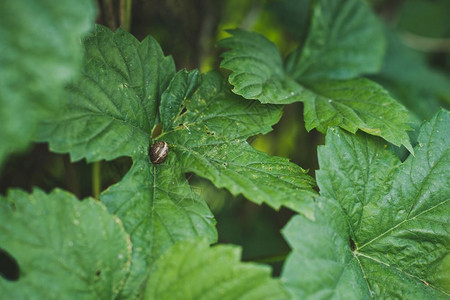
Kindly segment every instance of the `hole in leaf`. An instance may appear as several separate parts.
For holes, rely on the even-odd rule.
[[[356,249],[356,245],[352,238],[350,236],[349,238],[349,242],[351,251],[355,251]]]
[[[184,106],[180,113],[180,115],[182,115],[187,112],[187,108],[185,107]]]
[[[17,262],[9,253],[4,250],[0,248],[0,275],[6,279],[7,280],[12,281],[16,281],[18,280],[20,275],[20,271],[19,266]]]
[[[97,270],[95,273],[95,274],[98,278],[101,274],[101,270]]]

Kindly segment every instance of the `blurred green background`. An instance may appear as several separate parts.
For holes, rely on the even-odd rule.
[[[173,56],[178,69],[185,68],[190,69],[199,68],[202,72],[219,68],[221,49],[215,47],[216,42],[227,35],[226,29],[238,27],[262,33],[278,46],[282,54],[286,55],[301,43],[306,33],[309,1],[303,0],[132,0],[130,32],[139,39],[151,34],[160,43],[164,53]],[[386,27],[388,42],[385,65],[379,74],[369,76],[383,85],[401,102],[411,110],[411,115],[419,122],[430,117],[441,105],[448,108],[450,101],[449,80],[450,64],[450,0],[425,1],[421,0],[402,1],[398,0],[368,0]],[[271,263],[274,267],[274,273],[278,274],[282,261],[290,249],[279,232],[293,214],[285,208],[277,212],[264,205],[258,206],[240,196],[234,197],[224,190],[217,190],[208,182],[191,174],[185,174],[195,191],[207,200],[218,221],[219,242],[243,245],[243,259]],[[93,165],[82,161],[71,163],[69,156],[50,153],[46,144],[35,144],[24,153],[13,155],[3,167],[0,176],[0,193],[4,195],[8,188],[17,187],[30,191],[34,185],[48,191],[56,187],[68,190],[80,198],[94,195],[92,185]],[[283,118],[270,134],[249,139],[254,147],[271,155],[287,157],[309,171],[312,176],[317,168],[317,146],[323,144],[324,136],[315,131],[305,132],[302,114],[302,103],[296,103],[285,106]],[[119,181],[131,165],[131,158],[121,158],[114,161],[100,163],[101,185],[102,190]],[[114,29],[120,24],[119,10],[122,1],[104,0],[97,2],[99,10],[97,22]]]

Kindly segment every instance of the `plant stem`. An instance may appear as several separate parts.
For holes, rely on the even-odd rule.
[[[113,1],[114,0],[102,0],[104,16],[104,20],[106,24],[111,30],[115,30],[116,28],[116,23],[114,14]]]
[[[129,32],[130,30],[131,20],[131,16],[132,0],[120,0],[120,26],[125,30]]]
[[[101,188],[101,168],[100,162],[94,162],[92,166],[92,190],[94,198],[98,200]]]

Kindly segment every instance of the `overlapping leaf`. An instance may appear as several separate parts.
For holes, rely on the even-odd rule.
[[[441,111],[428,123],[424,124],[421,130],[415,157],[410,156],[403,164],[377,140],[363,135],[352,136],[338,129],[328,131],[326,145],[319,149],[320,170],[316,174],[322,197],[316,213],[316,222],[300,216],[295,217],[283,232],[294,249],[284,268],[283,279],[291,292],[299,298],[318,297],[333,297],[343,299],[360,299],[373,297],[392,298],[448,299],[450,295],[450,226],[450,176],[448,170],[450,166],[450,139],[447,133],[450,129],[450,115],[448,111]]]
[[[217,73],[210,73],[200,76],[197,71],[188,72],[183,70],[174,75],[173,60],[164,57],[158,45],[151,37],[140,43],[129,34],[120,30],[114,33],[102,27],[97,27],[96,32],[86,40],[86,56],[82,77],[70,86],[65,113],[46,123],[41,131],[40,140],[49,141],[51,149],[57,152],[69,152],[72,160],[85,158],[89,161],[115,158],[123,155],[132,156],[133,166],[123,180],[103,193],[100,198],[110,210],[120,217],[131,236],[134,247],[132,268],[134,276],[129,278],[123,292],[123,297],[138,294],[153,261],[172,244],[180,240],[197,236],[206,237],[210,243],[216,240],[213,218],[204,201],[191,191],[184,178],[184,173],[192,171],[211,180],[219,187],[225,187],[236,194],[241,193],[257,203],[265,202],[276,208],[284,205],[308,214],[315,194],[311,187],[314,183],[304,170],[282,158],[270,157],[251,148],[245,140],[250,136],[270,131],[272,125],[280,119],[281,107],[246,101],[230,92],[229,87]],[[153,144],[155,133],[156,139],[167,142],[170,148],[167,160],[159,165],[153,165],[148,158],[149,145]],[[156,133],[159,128],[163,131]]]
[[[86,199],[81,202],[69,193],[55,189],[50,195],[36,189],[32,194],[17,190],[11,190],[6,198],[0,198],[0,247],[16,260],[19,270],[19,277],[17,281],[9,281],[0,276],[0,288],[4,299],[52,299],[63,296],[79,299],[91,299],[96,298],[111,299],[117,296],[123,285],[130,269],[131,251],[130,240],[118,218],[109,214],[104,205],[92,199]]]
[[[64,85],[78,70],[82,51],[79,42],[80,36],[86,33],[90,28],[96,12],[92,0],[76,1],[72,0],[56,1],[40,1],[19,0],[15,1],[1,1],[0,6],[0,43],[2,48],[0,58],[0,117],[2,124],[0,131],[0,164],[7,154],[26,148],[35,130],[37,124],[57,109]]]
[[[277,280],[270,277],[270,268],[260,265],[239,262],[241,251],[238,247],[221,245],[210,248],[206,240],[192,240],[179,243],[166,252],[157,262],[155,271],[148,281],[144,299],[262,299],[289,299],[288,295]]]
[[[315,128],[325,133],[328,127],[338,126],[354,133],[359,129],[381,137],[398,146],[403,145],[410,151],[412,150],[406,130],[410,129],[406,110],[377,85],[367,80],[350,78],[377,70],[381,65],[384,46],[383,33],[376,19],[363,2],[353,1],[314,1],[314,8],[308,36],[304,45],[292,53],[283,67],[282,58],[275,45],[261,35],[240,30],[229,31],[233,36],[219,42],[219,46],[230,49],[223,53],[222,67],[233,70],[228,79],[234,87],[234,92],[248,99],[257,99],[263,103],[285,104],[300,101],[305,102],[304,115],[307,130]]]

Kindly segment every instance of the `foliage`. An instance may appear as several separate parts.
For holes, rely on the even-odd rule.
[[[0,162],[11,160],[3,170],[5,178],[17,163],[11,154],[24,149],[32,142],[46,142],[51,152],[71,158],[63,167],[67,174],[76,162],[91,170],[93,190],[105,189],[93,197],[77,197],[54,182],[28,191],[10,188],[0,199],[0,287],[7,298],[140,299],[190,299],[421,298],[446,299],[450,297],[450,196],[448,171],[450,164],[450,113],[444,108],[449,102],[448,77],[430,68],[422,56],[408,50],[363,0],[293,0],[269,1],[267,8],[257,1],[219,1],[224,12],[240,11],[215,22],[219,31],[227,25],[244,28],[227,30],[232,35],[220,40],[222,73],[216,70],[205,72],[174,67],[176,59],[165,55],[158,41],[161,30],[140,39],[128,31],[139,23],[130,23],[131,1],[101,1],[99,20],[113,29],[93,24],[94,2],[65,0],[60,3],[22,0],[0,4],[1,72],[0,102],[3,125],[0,129]],[[284,262],[280,279],[263,262],[273,262],[273,258],[247,259],[246,248],[223,244],[221,209],[237,199],[265,207],[276,215],[294,216],[282,232],[292,251],[289,255],[276,254]],[[287,128],[296,133],[315,129],[326,136],[325,145],[318,147],[319,170],[314,173],[283,157],[268,154],[264,142],[252,144],[253,138],[270,133],[293,102],[302,102],[305,127],[293,129],[291,119]],[[203,61],[191,63],[203,69],[216,69],[211,61],[220,56],[204,45],[222,34],[213,30],[215,5],[205,4],[200,43],[179,57],[188,57],[194,53]],[[169,144],[167,159],[157,164],[150,160],[149,151],[158,140]],[[262,219],[258,226],[267,248],[270,241],[280,241],[268,227],[272,220]],[[162,10],[185,16],[188,2],[177,8],[165,2]],[[100,166],[117,166],[127,170],[118,175],[100,174]],[[417,145],[409,136],[420,118],[428,118],[417,133]],[[395,146],[406,148],[410,155],[402,162]],[[114,9],[119,9],[122,28],[115,29]],[[248,207],[242,206],[243,220],[251,220]],[[133,3],[136,20],[143,2]],[[49,166],[52,173],[61,172],[61,165]],[[300,151],[306,151],[310,145],[294,145]],[[39,177],[47,177],[46,170],[38,170]],[[123,157],[129,158],[129,166],[123,165]],[[417,71],[409,73],[405,65]]]

